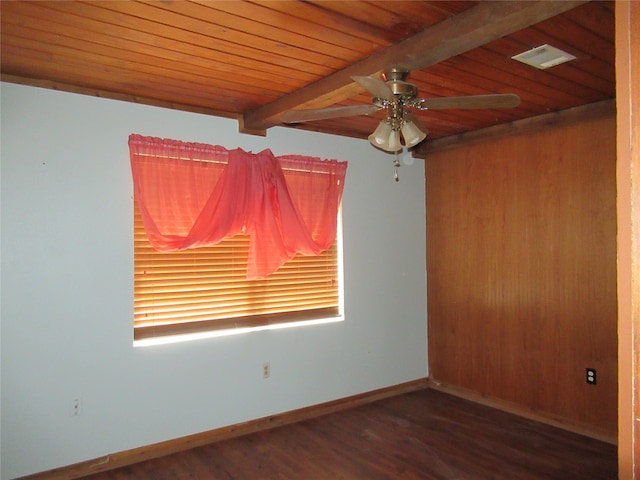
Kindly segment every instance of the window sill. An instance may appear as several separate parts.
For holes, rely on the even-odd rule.
[[[261,326],[232,328],[221,330],[217,330],[185,334],[179,334],[148,338],[133,341],[133,346],[137,348],[140,347],[145,347],[192,341],[204,339],[251,333],[259,331],[284,329],[332,323],[336,323],[344,321],[344,315],[334,317],[299,321],[265,325]]]

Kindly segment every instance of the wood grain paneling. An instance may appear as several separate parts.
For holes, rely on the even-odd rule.
[[[428,311],[430,375],[434,380],[521,405],[553,418],[616,433],[617,356],[616,251],[615,117],[604,118],[497,141],[435,153],[426,158]],[[585,368],[597,368],[598,385],[586,384]]]

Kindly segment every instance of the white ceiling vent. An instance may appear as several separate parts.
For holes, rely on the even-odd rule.
[[[545,69],[576,59],[576,57],[564,51],[552,46],[546,44],[511,57],[513,59],[529,65],[539,69]]]

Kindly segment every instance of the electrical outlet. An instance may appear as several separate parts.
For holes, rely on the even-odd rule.
[[[262,366],[263,378],[266,379],[270,377],[270,364],[269,362],[265,362]]]
[[[588,384],[595,385],[597,384],[597,380],[596,369],[594,368],[587,368],[586,371],[586,383]]]

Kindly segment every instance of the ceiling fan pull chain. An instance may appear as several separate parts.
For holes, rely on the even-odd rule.
[[[393,164],[394,166],[394,180],[397,182],[399,182],[398,168],[399,168],[401,164],[400,165],[398,153],[396,150],[395,155],[395,159]]]

